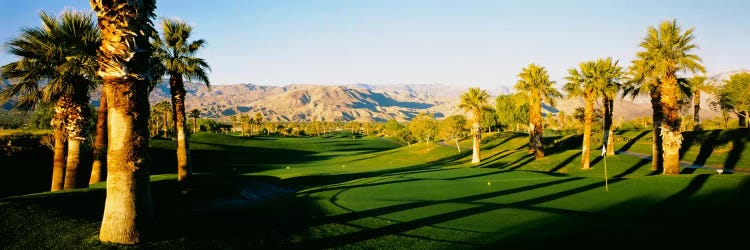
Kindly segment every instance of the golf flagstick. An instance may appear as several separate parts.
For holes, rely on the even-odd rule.
[[[607,144],[603,145],[602,150],[601,157],[603,157],[604,164],[604,168],[605,186],[605,190],[608,191],[608,180],[607,171],[606,154],[606,145]]]

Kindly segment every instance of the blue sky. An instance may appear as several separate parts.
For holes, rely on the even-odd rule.
[[[478,86],[492,90],[513,86],[521,69],[533,62],[546,67],[552,78],[560,84],[568,69],[583,61],[609,56],[619,60],[626,67],[638,49],[637,45],[649,26],[657,25],[662,20],[676,18],[683,28],[695,27],[696,43],[701,47],[694,52],[702,57],[709,72],[719,72],[750,67],[750,18],[746,17],[750,1],[663,1],[597,1],[593,0],[563,1],[451,1],[389,0],[367,1],[312,0],[304,1],[251,0],[231,1],[177,1],[159,0],[157,4],[157,17],[179,17],[194,25],[194,37],[207,40],[208,45],[201,54],[213,68],[210,77],[212,84],[250,83],[269,85],[304,84],[346,84],[350,83],[393,84],[409,83],[422,84],[440,83],[463,86]],[[5,42],[18,34],[21,28],[40,25],[38,15],[41,10],[57,13],[67,8],[90,10],[87,0],[28,0],[24,1],[0,1],[0,41]],[[1,52],[0,64],[8,63],[14,58]]]

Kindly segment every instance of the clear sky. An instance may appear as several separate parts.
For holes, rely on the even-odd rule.
[[[157,0],[157,17],[179,17],[194,25],[194,37],[206,39],[209,45],[200,54],[212,67],[210,78],[213,84],[252,83],[266,85],[307,84],[347,84],[351,83],[390,84],[412,83],[419,84],[439,83],[463,86],[478,86],[492,90],[513,86],[521,69],[533,62],[546,67],[553,79],[561,83],[568,69],[582,61],[609,56],[620,60],[621,65],[628,66],[647,27],[656,25],[663,20],[676,18],[683,28],[695,27],[696,43],[701,47],[694,52],[702,57],[709,73],[750,67],[750,1],[695,0],[655,1],[617,0],[536,1],[408,0],[327,0],[283,1],[279,0],[195,1]],[[27,0],[23,1],[0,1],[0,40],[5,42],[17,35],[22,27],[40,25],[38,15],[41,10],[57,13],[67,8],[90,11],[87,0]],[[0,52],[0,64],[8,63],[13,57]]]

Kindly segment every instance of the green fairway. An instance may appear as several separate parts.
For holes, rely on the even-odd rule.
[[[339,248],[344,249],[570,249],[575,248],[636,249],[715,249],[743,243],[744,228],[750,221],[744,214],[750,207],[750,176],[739,172],[727,175],[700,168],[678,176],[662,176],[652,171],[650,161],[624,154],[602,158],[592,151],[592,170],[580,170],[580,137],[545,137],[547,157],[537,161],[527,151],[528,135],[511,133],[492,133],[483,138],[482,164],[471,165],[471,151],[433,143],[402,146],[385,138],[373,137],[353,138],[347,134],[308,138],[286,137],[243,137],[201,133],[190,137],[195,176],[189,195],[181,195],[175,180],[174,141],[152,139],[152,188],[158,231],[157,238],[134,248],[165,249],[277,249]],[[97,237],[105,193],[103,183],[90,188],[53,193],[40,193],[0,199],[0,247],[12,249],[69,248],[122,248],[99,243]],[[649,136],[637,130],[618,133],[635,140],[619,142],[616,149],[637,151]],[[731,153],[713,152],[706,162],[725,161]],[[699,144],[690,147],[683,159],[691,161],[691,151]],[[736,167],[747,166],[741,156]],[[605,186],[605,164],[608,178]]]

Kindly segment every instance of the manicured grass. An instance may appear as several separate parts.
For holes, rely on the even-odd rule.
[[[42,135],[51,134],[51,130],[39,129],[0,129],[0,137],[15,134],[25,134]]]
[[[321,138],[256,137],[251,138],[199,133],[190,139],[195,173],[193,188],[188,196],[180,196],[174,177],[174,141],[153,140],[153,197],[159,234],[149,242],[134,247],[156,249],[215,248],[268,249],[332,248],[351,249],[496,249],[647,248],[714,249],[742,243],[743,228],[750,221],[742,214],[750,208],[750,176],[740,173],[724,175],[700,169],[690,174],[664,177],[650,170],[650,162],[629,155],[618,155],[602,159],[592,152],[592,170],[580,170],[580,137],[545,137],[547,157],[537,161],[526,152],[527,135],[511,133],[490,133],[483,138],[483,164],[471,165],[471,150],[458,151],[452,146],[416,144],[408,147],[375,137],[353,139],[346,135]],[[118,248],[122,247],[98,243],[96,236],[103,208],[104,183],[91,188],[55,193],[40,193],[0,200],[0,219],[0,245],[12,249],[69,248]],[[604,172],[606,162],[609,190],[605,191]],[[639,134],[633,130],[623,135]]]
[[[690,163],[720,168],[734,169],[735,168],[746,168],[750,167],[750,148],[746,146],[750,139],[750,131],[746,127],[741,129],[690,131],[683,132],[683,145],[680,151],[681,160]],[[619,137],[625,140],[617,143],[616,149],[625,149],[631,151],[650,155],[652,150],[652,135],[651,131],[619,131]],[[628,140],[638,139],[635,141]]]

